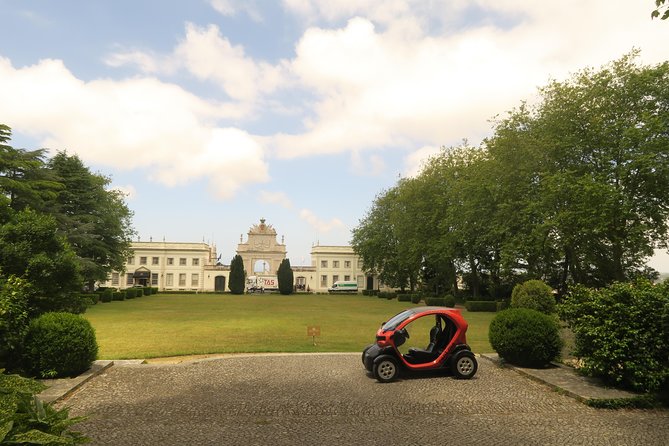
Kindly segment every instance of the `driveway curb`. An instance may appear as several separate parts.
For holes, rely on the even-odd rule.
[[[114,365],[114,361],[108,360],[98,360],[93,363],[90,369],[74,378],[50,379],[38,380],[49,387],[38,395],[39,399],[47,403],[55,403],[65,398],[85,383]]]

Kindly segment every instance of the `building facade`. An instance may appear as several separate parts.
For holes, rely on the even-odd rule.
[[[204,243],[154,242],[138,242],[131,243],[133,255],[128,258],[124,271],[114,272],[103,286],[123,289],[135,286],[150,286],[166,292],[173,291],[218,292],[226,291],[229,279],[230,267],[219,263],[215,246]],[[380,284],[375,276],[367,275],[362,271],[362,262],[350,246],[321,246],[317,244],[311,249],[311,265],[291,265],[293,271],[295,288],[299,291],[326,292],[336,281],[353,280],[358,281],[358,289],[379,289]],[[274,228],[261,219],[259,224],[254,225],[248,230],[246,242],[241,236],[236,253],[242,257],[246,275],[274,276],[282,260],[286,258],[286,246],[282,237],[281,243],[276,241],[277,234]]]

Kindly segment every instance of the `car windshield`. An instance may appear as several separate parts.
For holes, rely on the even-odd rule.
[[[393,330],[402,322],[411,316],[415,311],[410,309],[400,313],[395,316],[388,321],[382,326],[382,330],[385,331]]]

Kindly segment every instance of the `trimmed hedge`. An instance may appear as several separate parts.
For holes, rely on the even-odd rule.
[[[399,294],[397,298],[398,301],[403,302],[410,302],[412,298],[412,295],[410,294]]]
[[[504,359],[510,363],[528,367],[542,367],[559,357],[562,344],[556,319],[552,317],[535,310],[523,308],[513,308],[499,312],[491,322],[489,328],[489,341],[494,350]]]
[[[464,304],[466,309],[471,312],[497,312],[497,301],[468,301]]]
[[[420,294],[412,294],[411,297],[411,302],[414,304],[418,304],[420,303],[422,299],[422,295]]]
[[[108,303],[112,301],[113,299],[113,290],[111,289],[104,289],[100,294],[100,301],[104,303]]]
[[[97,356],[98,348],[94,330],[89,321],[80,316],[69,313],[46,313],[30,321],[24,344],[23,356],[22,360],[25,368],[29,373],[42,378],[51,378],[75,376],[89,368]]]
[[[126,296],[126,293],[124,292],[113,292],[112,296],[112,300],[115,301],[121,301],[125,300]]]
[[[426,297],[425,302],[427,306],[438,306],[451,307],[451,308],[455,307],[455,298],[451,295],[447,295],[439,297]]]

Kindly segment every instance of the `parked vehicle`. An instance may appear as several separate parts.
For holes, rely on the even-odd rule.
[[[278,291],[278,280],[277,276],[248,276],[246,280],[246,284],[247,292],[255,292],[274,291]]]
[[[328,293],[358,293],[358,286],[357,281],[336,281],[332,287],[328,288]]]
[[[457,379],[469,379],[475,375],[478,365],[475,356],[466,342],[467,323],[458,309],[428,306],[426,307],[417,307],[401,312],[383,324],[376,334],[376,343],[368,346],[363,350],[362,361],[366,369],[380,382],[390,382],[396,379],[403,373],[442,369],[450,370]],[[410,337],[410,331],[415,332],[419,328],[429,331],[429,344],[424,348],[411,347],[404,354],[399,349]],[[428,339],[428,333],[417,333]]]

